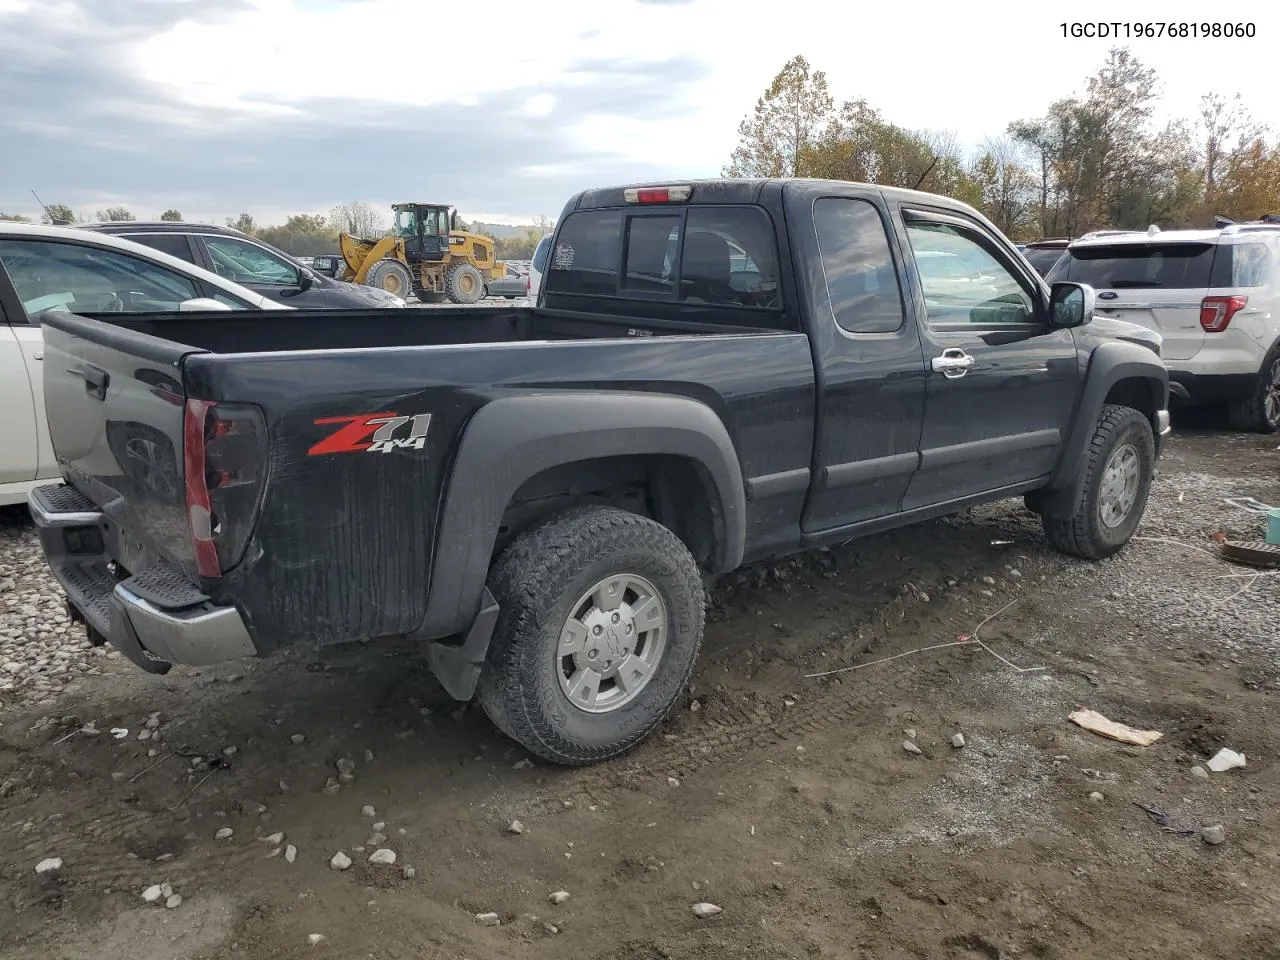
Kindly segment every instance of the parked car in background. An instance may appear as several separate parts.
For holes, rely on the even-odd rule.
[[[1041,276],[1045,276],[1062,255],[1070,242],[1070,238],[1048,238],[1030,242],[1020,246],[1020,251],[1032,266]]]
[[[506,270],[505,275],[486,284],[486,296],[508,299],[518,299],[526,296],[528,285],[527,277],[521,274],[511,264],[505,264]]]
[[[1268,433],[1280,431],[1280,223],[1231,224],[1210,230],[1099,231],[1071,243],[1046,280],[1087,283],[1096,289],[1098,313],[1137,323],[1162,333],[1173,398],[1184,404],[1226,404],[1233,428]]]
[[[550,254],[553,234],[547,234],[542,237],[537,246],[530,264],[527,287],[527,296],[536,302],[542,282],[542,278],[546,270]]]
[[[40,315],[50,311],[74,311],[82,314],[198,310],[256,310],[285,308],[243,287],[163,253],[113,236],[62,227],[0,221],[0,281],[6,273],[10,284],[0,283],[0,291],[13,291],[11,300],[0,299],[0,409],[0,506],[24,502],[29,489],[36,483],[59,475],[47,430],[43,392],[44,352]]]
[[[130,239],[202,267],[279,303],[299,309],[324,308],[366,309],[372,307],[405,307],[404,299],[374,287],[343,282],[302,263],[275,247],[231,227],[164,221],[151,222],[119,221],[86,225],[85,229]]]

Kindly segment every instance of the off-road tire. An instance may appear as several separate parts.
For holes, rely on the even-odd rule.
[[[1271,413],[1268,412],[1268,398],[1276,396],[1273,392],[1280,388],[1280,340],[1268,352],[1250,395],[1231,404],[1228,408],[1229,423],[1233,429],[1264,434],[1273,434],[1280,431],[1280,403],[1273,400]]]
[[[1047,513],[1042,515],[1043,528],[1052,546],[1063,553],[1084,559],[1099,560],[1113,555],[1126,545],[1141,520],[1148,499],[1155,461],[1154,432],[1150,421],[1142,412],[1130,407],[1108,404],[1103,408],[1082,463],[1083,477],[1079,497],[1070,514]],[[1136,497],[1121,523],[1111,528],[1102,522],[1100,500],[1104,470],[1116,450],[1126,443],[1132,445],[1137,454],[1139,475]]]
[[[485,292],[485,284],[481,273],[474,265],[467,263],[460,263],[449,266],[444,283],[445,293],[450,301],[456,304],[472,304],[482,299]]]
[[[407,300],[413,286],[413,279],[408,267],[391,257],[380,260],[372,266],[366,274],[365,284],[386,291]]]
[[[521,534],[506,548],[490,572],[489,587],[499,605],[499,615],[477,691],[478,702],[498,729],[541,759],[565,766],[580,766],[616,757],[640,743],[664,720],[685,691],[695,665],[705,626],[704,591],[699,568],[683,542],[669,529],[649,519],[613,507],[592,505],[565,510]],[[633,699],[608,713],[589,713],[574,705],[561,689],[555,652],[575,600],[604,577],[625,572],[645,577],[656,589],[667,610],[667,636],[652,677]]]

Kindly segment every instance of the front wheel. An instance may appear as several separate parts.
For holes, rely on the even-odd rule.
[[[482,708],[501,731],[539,757],[564,766],[578,766],[614,757],[641,743],[676,705],[692,674],[704,629],[704,596],[700,571],[685,545],[669,529],[653,521],[613,507],[591,506],[566,511],[521,534],[502,554],[490,575],[490,589],[501,608],[477,694]]]
[[[1115,554],[1129,541],[1142,517],[1148,499],[1155,461],[1154,431],[1148,418],[1137,409],[1109,404],[1104,406],[1082,465],[1084,474],[1078,499],[1070,514],[1045,514],[1042,518],[1044,530],[1051,544],[1061,552],[1086,559],[1099,560]]]

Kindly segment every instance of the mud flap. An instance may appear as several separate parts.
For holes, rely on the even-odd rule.
[[[485,660],[500,607],[486,586],[482,594],[481,608],[460,645],[432,642],[427,651],[428,661],[433,673],[449,695],[459,701],[466,702],[473,698]]]

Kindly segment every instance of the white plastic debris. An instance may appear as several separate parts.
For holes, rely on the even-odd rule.
[[[1246,766],[1246,758],[1244,754],[1236,752],[1227,748],[1222,748],[1213,758],[1208,761],[1207,766],[1210,771],[1220,773],[1236,768],[1242,768]]]

